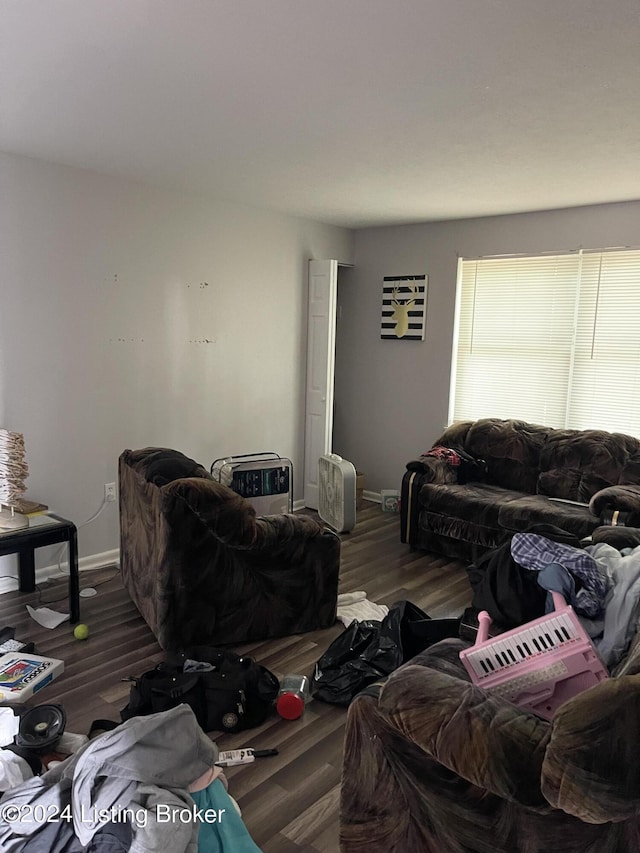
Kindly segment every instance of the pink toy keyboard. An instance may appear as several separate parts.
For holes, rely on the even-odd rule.
[[[572,607],[566,603],[562,595],[553,592],[555,611],[491,639],[487,639],[491,618],[485,610],[478,614],[479,628],[475,645],[460,653],[460,657],[473,683],[549,721],[559,706],[577,694],[608,678],[608,673],[591,640],[580,623]]]

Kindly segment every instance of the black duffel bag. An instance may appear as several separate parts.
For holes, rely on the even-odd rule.
[[[231,651],[209,647],[193,647],[179,653],[169,653],[166,660],[139,677],[133,678],[129,702],[120,714],[122,721],[138,716],[165,711],[185,702],[191,707],[204,732],[217,731],[238,732],[261,724],[273,707],[279,688],[279,682],[275,675],[249,657],[241,657]]]

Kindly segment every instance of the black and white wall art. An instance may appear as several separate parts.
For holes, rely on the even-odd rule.
[[[406,340],[423,341],[425,332],[427,289],[428,280],[426,275],[414,275],[412,276],[385,276],[383,282],[383,294],[381,320],[381,338],[392,340]]]

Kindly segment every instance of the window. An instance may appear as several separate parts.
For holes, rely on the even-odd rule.
[[[450,421],[473,420],[482,417],[516,418],[553,427],[594,428],[623,432],[640,437],[640,250],[611,250],[528,257],[489,258],[459,261]]]

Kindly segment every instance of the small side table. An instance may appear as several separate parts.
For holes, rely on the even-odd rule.
[[[17,553],[19,557],[19,591],[32,593],[35,589],[35,566],[34,551],[38,548],[66,542],[68,547],[70,624],[78,623],[80,616],[79,580],[77,541],[77,528],[71,521],[51,513],[29,517],[30,527],[17,530],[0,530],[0,556]]]

